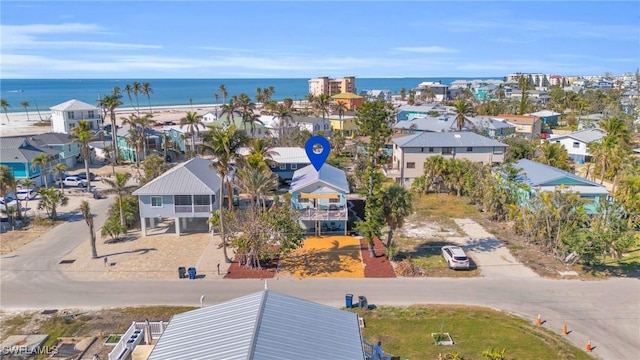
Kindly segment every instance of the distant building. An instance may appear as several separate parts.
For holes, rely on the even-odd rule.
[[[416,89],[416,97],[422,96],[425,91],[429,90],[435,95],[434,101],[439,102],[447,99],[447,97],[449,86],[442,84],[439,82],[421,82]]]
[[[45,145],[40,146],[35,144],[33,141],[26,137],[19,137],[0,137],[0,164],[8,166],[11,170],[16,180],[30,179],[34,181],[37,187],[44,186],[45,182],[44,177],[47,177],[47,181],[50,185],[53,180],[53,172],[51,169],[59,160],[60,150],[54,149]],[[34,158],[43,153],[53,158],[52,161],[43,167],[39,165],[33,166],[32,162]]]
[[[563,87],[569,84],[568,83],[568,82],[564,76],[557,75],[553,75],[549,77],[549,85],[552,86],[556,86]]]
[[[295,171],[311,164],[304,148],[298,147],[274,147],[270,149],[273,153],[270,160],[270,167],[272,172],[278,175],[280,182],[284,182],[291,181]],[[247,147],[243,147],[238,149],[237,153],[243,156],[249,156],[251,149]]]
[[[354,94],[349,92],[344,92],[331,96],[332,99],[338,103],[343,103],[348,111],[353,111],[360,107],[364,102],[364,97],[359,95]]]
[[[50,108],[51,112],[51,117],[52,131],[58,133],[70,133],[72,128],[76,127],[80,120],[87,120],[91,129],[98,130],[102,121],[101,117],[100,108],[83,102],[78,100],[73,99]]]
[[[504,114],[500,114],[495,117],[500,120],[504,120],[516,126],[516,133],[520,134],[526,137],[533,139],[538,139],[541,137],[542,129],[542,122],[540,118],[536,116],[516,115]]]
[[[348,76],[338,79],[334,79],[327,76],[321,76],[309,80],[309,94],[316,96],[323,94],[330,96],[341,93],[354,93],[356,89],[355,86],[355,76]]]
[[[567,151],[572,160],[581,164],[589,161],[592,155],[589,151],[589,145],[594,142],[598,142],[606,135],[605,131],[598,128],[594,128],[592,129],[586,129],[559,136],[553,137],[548,140],[551,142],[560,143]]]

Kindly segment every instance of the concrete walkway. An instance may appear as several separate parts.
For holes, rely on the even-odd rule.
[[[447,238],[451,241],[463,247],[468,254],[479,268],[483,277],[498,278],[535,278],[539,277],[535,272],[516,260],[507,248],[494,236],[486,231],[481,225],[470,219],[455,219],[456,224],[469,236],[461,238]]]

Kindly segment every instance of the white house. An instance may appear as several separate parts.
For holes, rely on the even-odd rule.
[[[208,112],[202,115],[202,121],[208,123],[213,122],[218,119],[217,118],[216,114],[211,112]]]
[[[73,99],[50,108],[51,114],[52,132],[61,133],[70,133],[72,128],[76,126],[80,120],[87,120],[91,129],[97,130],[102,121],[99,107],[85,103],[79,100]]]
[[[591,143],[600,141],[606,134],[604,130],[597,128],[581,130],[564,135],[553,137],[548,140],[551,142],[560,143],[567,151],[571,159],[576,162],[581,163],[587,162],[592,156],[590,153],[588,148]]]

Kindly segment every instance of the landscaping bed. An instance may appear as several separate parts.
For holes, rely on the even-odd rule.
[[[361,254],[364,265],[364,274],[365,278],[395,278],[396,275],[391,262],[386,258],[384,246],[378,238],[374,239],[374,249],[376,254],[376,258],[372,258],[369,253],[367,239],[361,238],[360,240]]]

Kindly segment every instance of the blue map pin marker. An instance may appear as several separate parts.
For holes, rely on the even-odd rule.
[[[311,163],[318,172],[326,161],[329,155],[331,148],[329,141],[323,136],[317,135],[313,136],[306,142],[305,147],[306,153]],[[318,147],[322,148],[320,152],[319,151]],[[316,148],[314,152],[314,147]]]

